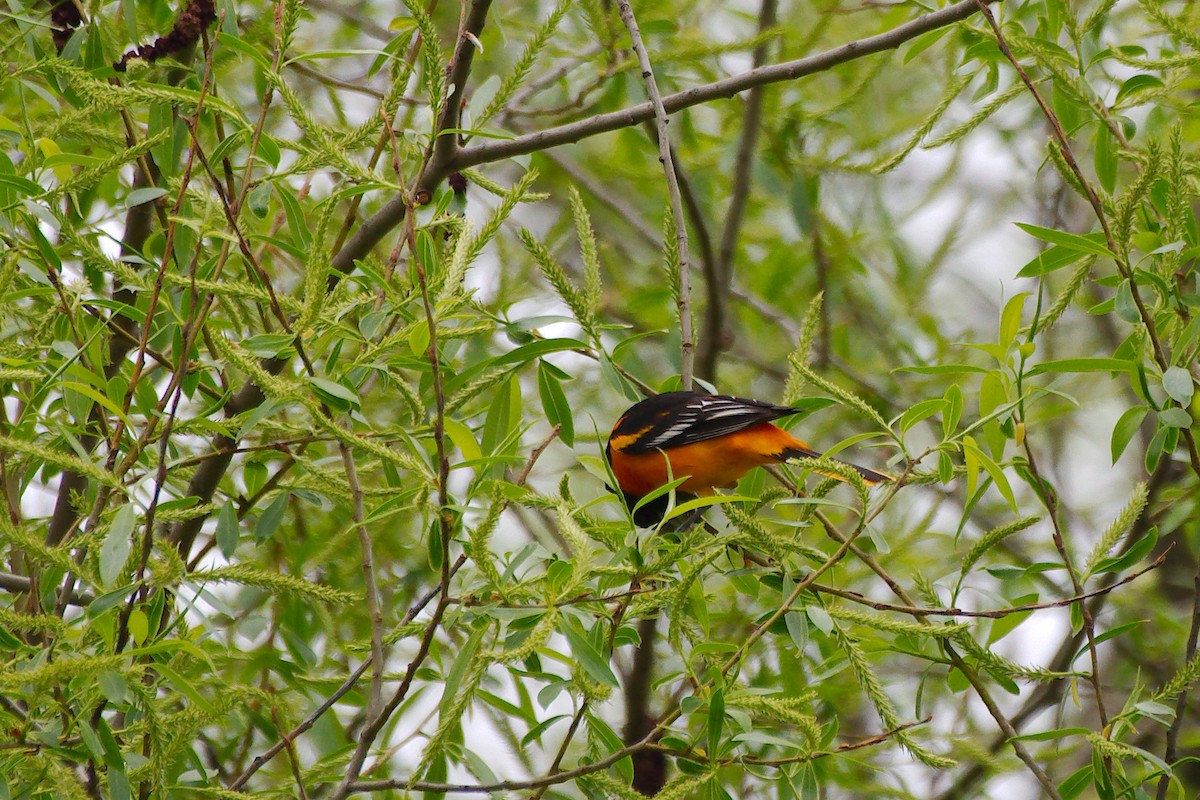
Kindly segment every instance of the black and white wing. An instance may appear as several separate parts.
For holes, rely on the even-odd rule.
[[[757,424],[796,413],[792,408],[749,399],[723,395],[706,395],[693,392],[670,392],[646,399],[632,407],[618,423],[613,432],[612,442],[620,441],[619,447],[622,452],[632,455],[660,449],[677,448],[734,433]]]

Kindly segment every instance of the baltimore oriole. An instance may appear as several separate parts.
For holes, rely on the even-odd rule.
[[[688,391],[658,394],[636,403],[617,420],[607,444],[606,455],[627,506],[631,509],[646,495],[669,482],[671,478],[688,477],[677,489],[677,494],[710,496],[715,488],[731,488],[750,469],[800,456],[814,458],[822,456],[808,445],[770,422],[799,412],[796,408],[725,395],[709,395]],[[641,527],[652,527],[662,519],[668,508],[669,496],[663,495],[634,512],[634,522]],[[869,483],[891,481],[889,476],[850,464]]]

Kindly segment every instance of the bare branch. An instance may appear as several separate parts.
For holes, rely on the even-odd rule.
[[[371,661],[373,665],[367,712],[369,716],[377,714],[382,704],[382,678],[385,665],[382,637],[382,614],[374,564],[373,543],[365,522],[364,491],[359,480],[353,453],[345,443],[340,443],[339,448],[352,499],[352,516],[359,540],[366,595],[366,600],[371,632]]]
[[[629,0],[618,0],[620,15],[628,30],[633,48],[638,58],[655,118],[659,150],[659,160],[663,165],[675,230],[679,264],[679,307],[681,350],[681,384],[685,391],[692,390],[694,344],[692,330],[690,297],[691,293],[689,252],[686,220],[684,216],[678,178],[675,170],[668,128],[669,120],[658,89],[647,50],[644,44]]]
[[[735,162],[731,192],[717,253],[715,275],[708,280],[704,332],[700,339],[698,373],[711,383],[716,381],[719,358],[724,348],[725,304],[732,282],[738,240],[751,188],[754,159],[762,124],[763,84],[749,89],[742,119],[741,134]],[[758,33],[762,34],[775,25],[777,5],[776,0],[762,0],[758,20]],[[761,68],[766,64],[768,44],[766,40],[755,47],[752,57],[753,69]]]
[[[884,33],[847,43],[836,48],[804,58],[751,70],[733,77],[691,88],[662,98],[664,111],[671,113],[717,99],[732,97],[753,87],[791,80],[825,71],[837,65],[895,48],[920,35],[968,18],[978,11],[976,0],[961,0],[943,9],[921,16]],[[461,169],[579,141],[585,138],[631,126],[654,118],[654,106],[649,102],[618,111],[598,115],[576,122],[508,140],[497,140],[462,148],[450,169]]]
[[[661,98],[664,111],[671,113],[717,99],[732,97],[750,88],[804,77],[865,56],[894,49],[920,35],[971,17],[979,8],[974,0],[961,0],[951,6],[919,17],[881,34],[850,42],[836,48],[800,59],[749,71],[740,75],[689,89]],[[444,166],[443,174],[538,151],[638,124],[654,118],[654,106],[648,102],[619,111],[598,115],[572,123],[502,141],[491,141],[461,148],[453,159]],[[403,219],[406,200],[398,194],[365,221],[333,258],[333,268],[345,274]],[[429,173],[425,181],[436,184],[437,175]]]

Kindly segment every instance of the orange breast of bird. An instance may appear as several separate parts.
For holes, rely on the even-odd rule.
[[[808,449],[808,445],[769,422],[763,422],[730,434],[679,447],[631,455],[622,452],[622,447],[635,441],[642,432],[612,439],[611,464],[614,474],[623,490],[635,496],[642,496],[669,482],[670,478],[688,477],[678,491],[699,495],[711,494],[714,488],[732,487],[744,475],[755,467],[784,461],[786,451],[797,448]]]

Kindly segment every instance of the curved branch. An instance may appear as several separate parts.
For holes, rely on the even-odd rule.
[[[962,0],[944,9],[921,16],[882,34],[850,42],[834,49],[796,60],[751,70],[743,74],[662,97],[664,111],[671,113],[716,99],[732,97],[752,87],[804,77],[865,56],[897,48],[903,43],[923,34],[965,19],[979,11],[975,0]],[[654,118],[654,107],[647,102],[620,111],[597,115],[580,121],[503,141],[493,141],[461,148],[445,167],[446,173],[538,151],[638,124]],[[398,194],[366,220],[333,259],[333,269],[346,273],[403,219],[406,199]],[[425,184],[437,175],[428,170]]]
[[[464,100],[465,88],[473,62],[479,35],[483,29],[492,0],[475,0],[461,21],[455,51],[447,70],[447,85],[452,87],[438,123],[438,133],[458,127]],[[352,271],[356,261],[366,256],[379,241],[403,221],[409,201],[405,192],[398,192],[360,226],[332,258],[332,269],[345,275]],[[433,188],[451,172],[459,168],[454,165],[460,155],[459,136],[455,135],[437,135],[429,153],[429,160],[416,179],[413,189],[414,197],[423,191],[432,193]]]
[[[754,87],[791,80],[827,70],[835,66],[869,55],[894,49],[917,36],[968,18],[980,10],[975,0],[961,0],[951,6],[919,17],[881,34],[850,42],[833,49],[799,59],[751,70],[736,76],[696,87],[663,97],[661,101],[666,112],[671,113],[716,99],[729,98]],[[450,165],[451,169],[462,169],[515,156],[527,154],[638,124],[654,118],[654,107],[649,101],[638,105],[508,140],[491,141],[461,149]]]

